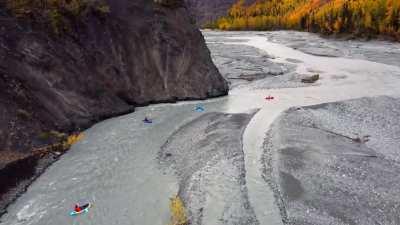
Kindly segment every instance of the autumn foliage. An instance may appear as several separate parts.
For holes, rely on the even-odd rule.
[[[78,142],[83,139],[84,136],[83,133],[75,133],[77,134],[73,134],[67,137],[67,138],[63,143],[63,145],[64,149],[68,149],[74,144]]]
[[[171,221],[169,225],[188,225],[189,223],[188,218],[186,214],[186,210],[183,202],[179,196],[176,196],[170,199]]]
[[[385,35],[394,37],[400,40],[400,0],[260,0],[248,6],[244,5],[244,0],[240,0],[229,9],[227,16],[207,25],[208,27],[217,28],[224,30],[265,30],[284,29],[307,30],[305,31],[320,32],[325,34],[348,33],[364,36]]]

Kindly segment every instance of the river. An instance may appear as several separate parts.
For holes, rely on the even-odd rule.
[[[199,124],[192,122],[197,119],[201,120],[208,113],[241,114],[254,115],[245,128],[242,139],[244,167],[243,188],[239,188],[243,195],[242,199],[221,197],[219,193],[229,195],[229,189],[238,188],[216,176],[209,181],[210,185],[201,192],[203,203],[201,219],[197,223],[213,225],[220,224],[246,224],[231,216],[232,212],[226,209],[227,205],[243,205],[245,198],[253,218],[247,224],[277,225],[283,224],[280,212],[275,201],[273,192],[263,179],[261,158],[263,153],[263,141],[273,121],[284,111],[291,107],[302,106],[380,95],[400,97],[400,44],[378,41],[370,42],[329,40],[310,34],[290,31],[268,32],[219,32],[205,31],[203,32],[216,64],[224,76],[230,79],[232,87],[229,96],[200,102],[182,102],[174,104],[162,104],[139,108],[135,113],[107,120],[96,125],[84,132],[84,139],[76,144],[28,188],[27,192],[8,208],[8,213],[1,218],[1,225],[68,225],[72,224],[115,225],[167,225],[169,220],[169,199],[183,189],[191,196],[190,189],[186,190],[182,183],[182,178],[176,175],[176,168],[160,165],[159,153],[163,145],[183,127]],[[82,202],[90,201],[95,205],[89,213],[78,217],[69,217],[68,212],[77,201]],[[314,84],[302,84],[300,79],[317,73],[321,79]],[[146,115],[154,119],[154,124],[145,124],[141,121]],[[193,109],[199,104],[204,105],[206,112],[197,112]],[[266,101],[265,96],[273,96],[274,100]],[[250,81],[242,78],[246,76],[251,76]],[[198,134],[193,132],[192,136],[194,140]],[[183,199],[189,202],[193,200]]]

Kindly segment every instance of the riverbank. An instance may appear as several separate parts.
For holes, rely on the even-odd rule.
[[[32,184],[45,170],[50,165],[57,160],[58,156],[53,154],[49,154],[45,156],[35,155],[25,156],[23,158],[6,163],[0,170],[1,189],[0,190],[1,193],[0,198],[0,217],[6,213],[6,208],[16,200],[20,196],[26,191],[30,184]]]
[[[302,33],[283,32],[204,32],[213,59],[225,77],[230,78],[249,76],[257,79],[230,79],[233,88],[228,96],[204,101],[154,105],[140,108],[134,113],[103,121],[85,132],[85,139],[75,145],[30,186],[27,192],[8,208],[8,213],[2,217],[1,225],[40,225],[80,223],[102,225],[117,223],[121,224],[164,225],[168,223],[170,215],[169,198],[179,194],[196,223],[201,225],[238,224],[284,224],[284,215],[274,190],[265,180],[269,178],[263,172],[264,140],[274,121],[287,109],[359,98],[385,95],[400,98],[400,67],[389,63],[374,62],[373,59],[382,59],[386,56],[390,63],[392,54],[387,55],[384,51],[394,51],[389,43],[373,49],[376,56],[368,56],[370,51],[368,42],[359,49],[359,54],[350,50],[349,57],[329,57],[306,53],[290,46],[290,40],[285,44],[277,42],[289,36],[296,36],[298,42],[306,42],[307,37]],[[76,201],[93,202],[95,206],[88,215],[72,219],[67,213]],[[316,73],[320,74],[320,79],[312,84],[301,83],[302,78]],[[149,125],[142,122],[145,116],[153,117],[153,124]],[[324,43],[321,48],[333,45],[330,40],[316,39]],[[205,108],[205,112],[196,112],[195,108],[199,103]],[[350,46],[349,42],[337,46]],[[266,99],[269,95],[275,99]]]
[[[1,183],[0,194],[0,217],[6,213],[7,213],[6,208],[27,191],[28,187],[39,177],[46,171],[46,169],[59,159],[63,155],[70,149],[64,149],[57,147],[60,143],[61,138],[54,138],[48,137],[52,139],[46,141],[47,145],[34,149],[30,153],[7,152],[3,151],[0,155],[0,179]],[[116,114],[99,118],[92,122],[90,126],[81,128],[73,133],[77,133],[78,131],[90,129],[91,126],[106,120],[129,114],[135,112],[133,105],[132,109],[126,112]],[[144,107],[156,104],[174,103],[178,102],[175,100],[167,100],[165,101],[155,102],[150,102],[135,106],[137,107]],[[199,99],[188,98],[189,99],[184,99],[181,101],[198,101]],[[209,99],[219,98],[222,96],[215,96]]]
[[[4,60],[0,60],[0,174],[2,174],[0,197],[0,210],[25,188],[43,169],[37,171],[29,166],[26,172],[13,171],[12,167],[21,169],[26,161],[48,167],[54,156],[41,152],[38,157],[34,151],[58,143],[59,137],[82,131],[103,120],[133,112],[135,107],[162,102],[172,102],[190,100],[199,100],[227,95],[229,87],[212,62],[203,37],[192,21],[186,8],[182,6],[183,1],[133,1],[121,0],[105,1],[101,0],[89,1],[56,1],[46,0],[41,2],[35,1],[5,1],[0,4],[0,57]],[[4,194],[11,189],[14,194]]]

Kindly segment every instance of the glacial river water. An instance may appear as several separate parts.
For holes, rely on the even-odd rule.
[[[244,183],[250,205],[254,212],[255,220],[254,224],[273,225],[283,224],[280,213],[271,190],[262,177],[261,157],[263,152],[263,142],[272,122],[285,110],[294,106],[303,106],[369,96],[387,95],[396,97],[400,96],[400,59],[400,44],[385,42],[367,42],[327,40],[305,33],[287,31],[273,32],[216,32],[203,32],[216,64],[225,77],[232,78],[232,89],[229,96],[201,102],[206,107],[206,112],[200,113],[193,110],[199,102],[183,102],[175,104],[162,104],[139,108],[135,113],[107,120],[92,127],[84,133],[84,139],[75,145],[30,186],[26,193],[8,208],[8,213],[1,218],[1,225],[156,225],[166,225],[169,221],[169,198],[177,194],[181,182],[172,170],[160,166],[157,156],[161,147],[175,131],[192,120],[210,112],[235,113],[249,113],[259,109],[247,126],[243,135],[243,146],[245,169]],[[69,217],[68,212],[77,201],[82,202],[90,201],[94,205],[90,213],[77,217]],[[223,215],[208,213],[200,224],[235,224],[228,219],[222,220]],[[301,78],[318,73],[321,79],[315,84],[305,85],[300,82]],[[258,78],[251,81],[241,80],[240,75],[253,75]],[[154,119],[154,124],[145,124],[141,121],[147,115]],[[233,202],[225,202],[209,207],[222,207]],[[269,95],[276,97],[271,102],[264,99]],[[231,186],[222,184],[218,188],[229,188]],[[271,72],[271,68],[278,72]]]

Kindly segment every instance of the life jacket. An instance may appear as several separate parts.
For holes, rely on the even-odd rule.
[[[79,212],[82,211],[81,207],[80,207],[77,205],[75,205],[75,212]]]

